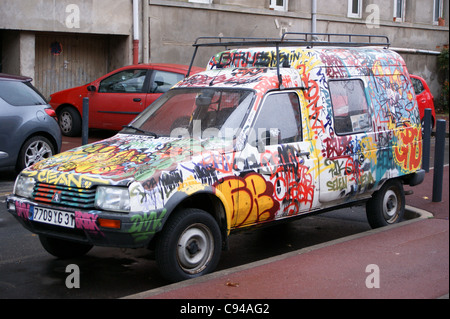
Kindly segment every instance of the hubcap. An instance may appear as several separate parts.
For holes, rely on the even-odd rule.
[[[72,119],[71,115],[67,112],[62,112],[59,117],[59,123],[61,130],[65,133],[67,133],[71,131],[72,127]]]
[[[399,206],[397,194],[392,190],[388,190],[385,195],[384,197],[383,204],[383,213],[385,220],[389,223],[391,223],[395,221],[398,217],[398,206]]]
[[[204,224],[193,224],[184,231],[179,238],[177,248],[177,258],[180,266],[186,273],[193,274],[199,273],[205,269],[212,258],[214,247],[214,240],[211,231]]]
[[[30,166],[42,160],[43,159],[48,158],[52,156],[52,152],[51,148],[46,142],[40,141],[36,141],[32,143],[31,143],[27,149],[25,153],[25,163],[26,167]]]

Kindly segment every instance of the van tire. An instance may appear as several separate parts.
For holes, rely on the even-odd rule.
[[[46,251],[52,255],[61,259],[66,259],[79,257],[83,256],[92,249],[93,246],[88,244],[79,243],[47,236],[45,235],[39,235],[39,239],[43,247]]]
[[[394,179],[386,182],[379,191],[378,190],[366,204],[366,213],[369,224],[372,228],[377,228],[397,223],[403,219],[405,208],[405,196],[402,183],[398,180]]]
[[[174,212],[165,225],[156,244],[155,258],[161,274],[164,278],[172,282],[175,282],[201,276],[214,270],[216,267],[220,258],[221,250],[221,234],[219,226],[213,216],[202,210],[193,208],[189,208]]]

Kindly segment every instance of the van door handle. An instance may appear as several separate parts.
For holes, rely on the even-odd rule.
[[[140,102],[141,100],[141,98],[133,98],[133,101],[136,102]]]
[[[266,168],[258,168],[257,170],[258,174],[263,175],[272,176],[273,174],[272,170],[268,167],[264,167]]]
[[[307,156],[309,160],[310,152],[308,151],[304,152],[300,152],[298,150],[296,154],[297,156],[298,157]]]

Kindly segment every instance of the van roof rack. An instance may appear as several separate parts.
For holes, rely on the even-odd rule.
[[[276,47],[277,58],[279,55],[279,48],[289,46],[302,46],[310,48],[317,46],[361,47],[368,46],[381,46],[385,48],[389,48],[390,44],[388,36],[373,35],[355,34],[319,33],[286,32],[279,38],[265,38],[243,37],[198,37],[193,44],[195,48],[186,77],[189,76],[199,47],[225,47],[226,50],[231,47],[257,47],[272,46]],[[282,83],[279,68],[279,59],[277,59],[277,71],[280,87],[282,87]]]
[[[388,36],[357,34],[344,34],[320,33],[286,32],[279,38],[267,38],[245,37],[222,37],[218,36],[204,37],[198,37],[192,46],[197,47],[218,47],[222,46],[226,47],[261,46],[273,45],[286,46],[306,46],[310,47],[319,46],[337,46],[350,47],[373,46],[378,46],[389,47],[390,44]],[[202,41],[206,41],[209,40],[211,41],[201,43]],[[295,38],[291,36],[296,36]]]

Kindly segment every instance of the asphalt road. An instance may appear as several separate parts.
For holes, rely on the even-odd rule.
[[[50,255],[41,247],[38,236],[27,231],[7,212],[5,202],[5,185],[13,183],[0,181],[0,299],[5,298],[117,298],[170,284],[160,277],[152,252],[146,249],[126,249],[94,247],[84,258],[61,260]],[[298,220],[291,223],[239,233],[231,236],[229,250],[222,253],[221,260],[217,270],[221,270],[278,255],[353,234],[369,230],[363,207],[354,207]],[[66,288],[66,280],[72,271],[65,269],[72,264],[78,265],[80,272],[80,288]]]

